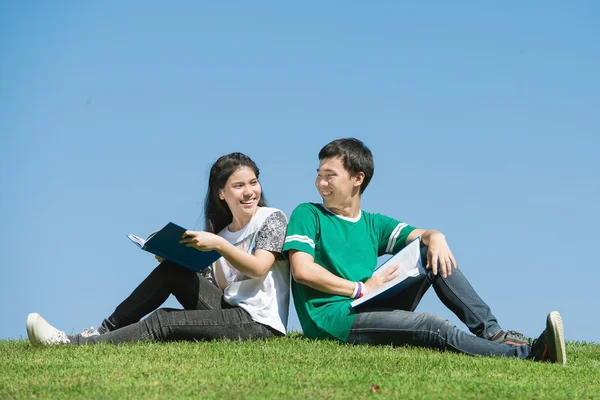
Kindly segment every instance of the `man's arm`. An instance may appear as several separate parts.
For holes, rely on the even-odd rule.
[[[457,265],[453,255],[446,241],[445,237],[440,231],[434,230],[414,229],[408,236],[406,240],[406,244],[420,236],[421,238],[421,242],[424,246],[428,246],[427,259],[426,269],[431,269],[436,276],[439,268],[444,278],[452,274],[452,266],[457,267]]]
[[[314,262],[314,257],[307,253],[296,250],[290,250],[289,253],[293,279],[297,282],[326,293],[351,297],[355,289],[356,283],[337,276]],[[398,267],[393,267],[384,273],[375,275],[365,282],[363,295],[371,291],[396,277],[395,273]]]

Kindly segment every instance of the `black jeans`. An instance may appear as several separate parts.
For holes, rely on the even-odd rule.
[[[86,337],[79,335],[69,337],[71,344],[81,344],[105,342],[117,344],[118,343],[142,341],[173,341],[184,340],[191,341],[227,338],[232,339],[266,338],[282,335],[271,327],[255,322],[247,311],[239,307],[234,307],[224,302],[221,290],[200,274],[165,260],[152,271],[150,275],[117,307],[112,315],[103,322],[101,328],[110,331],[101,335]],[[184,308],[184,310],[170,309],[166,308],[158,309],[172,293]],[[141,320],[149,313],[148,318]]]

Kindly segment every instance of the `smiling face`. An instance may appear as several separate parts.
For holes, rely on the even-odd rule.
[[[361,173],[356,176],[351,176],[344,167],[341,159],[337,157],[321,160],[317,172],[316,187],[323,200],[323,204],[329,209],[346,207],[350,203],[354,197],[359,195],[360,186],[364,175]]]
[[[260,184],[252,168],[244,166],[237,169],[227,180],[224,187],[219,192],[219,198],[226,202],[233,215],[234,220],[246,220],[250,218],[256,213],[262,192]]]

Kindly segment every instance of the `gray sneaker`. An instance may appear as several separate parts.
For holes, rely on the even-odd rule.
[[[534,361],[547,361],[562,364],[566,364],[566,350],[564,338],[564,331],[563,322],[559,312],[553,311],[548,315],[546,323],[546,328],[542,334],[538,338],[534,340],[531,349]]]
[[[38,313],[32,313],[28,315],[26,324],[28,337],[32,345],[36,347],[48,346],[62,344],[66,344],[70,342],[65,332],[58,330],[45,321]]]
[[[532,339],[527,337],[521,333],[513,330],[505,331],[501,330],[491,337],[492,338],[487,339],[496,343],[511,345],[516,346],[531,345],[533,341]]]

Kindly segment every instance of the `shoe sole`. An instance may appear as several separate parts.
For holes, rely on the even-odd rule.
[[[552,329],[557,358],[556,362],[560,364],[565,365],[567,360],[566,357],[566,350],[564,338],[564,328],[562,318],[558,311],[552,311],[548,317],[548,321]]]
[[[28,338],[31,344],[35,347],[42,347],[42,345],[36,338],[34,332],[34,328],[40,315],[36,313],[30,313],[27,318],[26,326]]]

